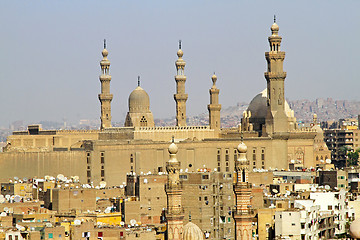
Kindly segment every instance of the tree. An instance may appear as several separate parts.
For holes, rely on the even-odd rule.
[[[348,166],[357,166],[358,164],[359,156],[360,148],[355,151],[349,151],[347,154],[347,158],[348,156],[347,160]]]

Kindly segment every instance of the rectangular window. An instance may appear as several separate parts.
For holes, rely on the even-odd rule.
[[[253,152],[253,160],[256,160],[256,149],[254,147]]]
[[[179,178],[182,179],[188,179],[188,176],[186,175],[180,175]]]
[[[265,159],[265,149],[262,149],[261,158],[262,161],[266,160]]]
[[[53,233],[49,233],[48,236],[49,239],[53,239]]]
[[[91,159],[90,152],[87,152],[86,157],[87,155],[87,164],[91,164]]]
[[[209,179],[209,175],[208,174],[204,174],[203,176],[202,174],[202,179]]]
[[[105,175],[105,170],[101,170],[101,177],[104,177]]]
[[[90,178],[91,176],[91,171],[87,171],[87,177]]]

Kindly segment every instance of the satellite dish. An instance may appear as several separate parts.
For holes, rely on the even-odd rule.
[[[57,177],[58,180],[63,181],[65,180],[65,178],[63,174],[58,174]]]
[[[14,179],[16,180],[20,179],[19,178],[15,176]]]
[[[28,180],[25,176],[23,179],[24,182],[27,182]]]
[[[278,193],[278,190],[276,189],[272,189],[272,192],[277,193]]]
[[[131,226],[134,226],[136,224],[136,220],[135,219],[131,219],[130,222]]]
[[[121,226],[124,226],[125,224],[122,220],[120,223]]]
[[[21,201],[21,197],[17,195],[15,196],[14,197],[14,202],[20,202]]]
[[[148,181],[145,177],[144,182],[146,185],[148,182]]]
[[[330,190],[330,186],[329,185],[325,185],[325,189],[328,190]]]
[[[81,225],[81,221],[79,219],[75,219],[77,220],[74,220],[74,225]]]
[[[100,188],[105,188],[107,184],[105,181],[101,181],[100,184]]]
[[[331,164],[331,160],[330,159],[326,159],[326,163],[329,164]]]
[[[52,224],[50,223],[46,223],[45,226],[49,228],[53,227],[52,226]]]
[[[7,211],[8,213],[9,209],[8,207],[4,207],[3,211],[4,210],[6,213]]]
[[[0,212],[0,216],[5,217],[3,216],[7,216],[7,213],[6,212],[2,212],[1,214]]]

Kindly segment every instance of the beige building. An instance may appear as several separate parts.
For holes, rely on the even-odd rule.
[[[28,126],[28,130],[15,132],[7,140],[7,144],[0,156],[1,178],[6,179],[14,176],[27,177],[63,174],[67,176],[79,176],[81,182],[98,184],[104,180],[110,185],[119,185],[125,182],[126,173],[133,172],[138,174],[151,171],[152,173],[165,172],[168,144],[173,136],[178,147],[178,158],[182,160],[181,167],[184,171],[193,172],[205,167],[215,171],[232,173],[234,169],[234,159],[236,159],[236,148],[240,140],[241,132],[248,147],[247,158],[250,162],[250,169],[287,169],[292,160],[296,159],[306,168],[315,167],[315,156],[314,139],[317,134],[316,130],[310,129],[302,130],[297,128],[295,118],[285,99],[284,81],[286,76],[283,67],[285,52],[280,50],[281,38],[278,34],[279,28],[275,22],[271,29],[272,34],[269,38],[270,51],[264,54],[269,65],[265,74],[267,89],[253,98],[248,109],[244,114],[241,127],[237,128],[220,128],[220,111],[219,90],[215,84],[217,77],[212,75],[213,84],[210,89],[209,126],[186,126],[186,101],[188,96],[185,92],[186,75],[184,71],[185,65],[183,49],[179,49],[176,64],[177,73],[175,80],[177,86],[175,96],[177,125],[170,127],[155,127],[150,109],[150,98],[146,91],[139,86],[129,96],[129,108],[124,127],[111,127],[111,106],[110,81],[108,53],[104,48],[101,64],[102,75],[100,76],[101,90],[99,97],[101,104],[101,129],[85,131],[53,130],[42,130],[39,125]]]

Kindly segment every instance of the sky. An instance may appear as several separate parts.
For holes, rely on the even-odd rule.
[[[168,1],[146,0],[127,1],[117,0],[89,0],[17,1],[5,0],[0,2],[0,90],[0,126],[6,126],[19,119],[33,124],[43,120],[54,121],[76,121],[80,119],[100,119],[100,103],[98,99],[101,52],[103,48],[103,39],[107,39],[108,58],[111,62],[110,72],[112,76],[111,92],[114,96],[112,103],[112,121],[124,120],[128,107],[128,96],[137,85],[137,76],[141,75],[141,85],[150,96],[151,109],[155,118],[175,117],[174,95],[178,41],[182,40],[183,57],[186,62],[185,72],[187,76],[186,91],[189,96],[187,103],[187,115],[196,115],[207,111],[212,75],[214,71],[218,77],[217,85],[220,90],[220,102],[223,107],[235,105],[239,102],[248,102],[266,87],[264,75],[266,64],[264,53],[269,50],[268,38],[275,13],[280,28],[279,35],[283,37],[282,50],[286,52],[284,68],[287,73],[285,94],[288,100],[326,98],[353,100],[360,100],[360,45],[360,0],[334,0],[303,1],[273,0],[253,1],[229,0],[225,1],[199,0]]]

